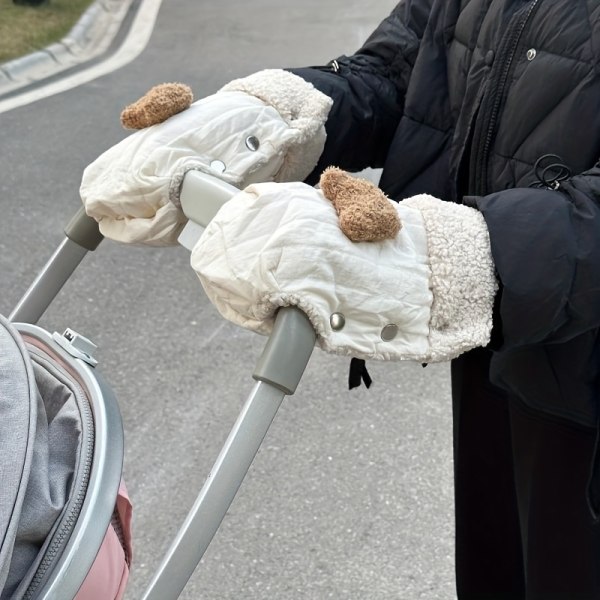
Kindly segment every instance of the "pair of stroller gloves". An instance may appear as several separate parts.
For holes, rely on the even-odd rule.
[[[224,317],[241,326],[268,335],[278,307],[295,305],[307,314],[317,334],[317,344],[327,352],[367,359],[431,362],[449,360],[474,347],[487,345],[491,337],[493,300],[498,289],[486,223],[477,210],[422,194],[395,204],[374,186],[335,169],[326,171],[318,188],[301,183],[315,168],[326,142],[325,124],[333,101],[297,75],[281,70],[266,70],[236,81],[161,122],[135,132],[86,167],[80,191],[87,213],[97,220],[103,235],[128,244],[173,245],[186,221],[178,198],[185,173],[194,169],[213,175],[242,190],[221,208],[192,250],[191,263],[211,301]],[[150,109],[141,102],[141,117]]]

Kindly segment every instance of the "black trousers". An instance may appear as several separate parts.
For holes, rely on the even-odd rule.
[[[595,444],[595,431],[527,409],[488,381],[490,352],[480,349],[461,356],[452,363],[452,384],[454,411],[454,426],[457,594],[459,600],[600,600],[600,525],[595,524],[587,507],[586,490]]]

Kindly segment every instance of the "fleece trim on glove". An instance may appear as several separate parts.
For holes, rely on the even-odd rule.
[[[430,284],[433,295],[430,322],[430,346],[433,361],[452,358],[471,348],[488,345],[491,335],[494,298],[498,288],[491,251],[488,230],[483,217],[477,210],[450,202],[444,202],[427,195],[419,195],[403,201],[400,206],[415,208],[422,214],[426,230],[431,278]]]
[[[179,194],[184,175],[193,168],[215,176],[240,189],[253,182],[285,178],[304,179],[316,165],[325,141],[324,124],[332,100],[299,77],[286,72],[268,71],[253,75],[247,87],[259,91],[262,98],[232,88],[244,86],[241,79],[229,90],[224,90],[201,100],[163,122],[136,132],[108,150],[84,170],[80,192],[87,213],[98,221],[102,235],[121,242],[154,245],[174,244],[186,220],[179,207]],[[275,105],[268,103],[269,92]]]

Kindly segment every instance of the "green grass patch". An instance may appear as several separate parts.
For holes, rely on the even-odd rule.
[[[17,57],[42,49],[47,46],[62,39],[70,30],[89,6],[93,0],[52,0],[37,7],[15,5],[12,0],[0,0],[0,64]]]

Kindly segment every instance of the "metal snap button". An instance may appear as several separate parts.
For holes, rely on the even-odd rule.
[[[389,324],[384,327],[381,332],[381,339],[384,341],[390,341],[394,339],[397,335],[399,330],[397,325],[393,324]]]
[[[494,52],[491,50],[486,53],[484,60],[487,66],[491,66],[493,63],[495,56]]]
[[[535,49],[534,48],[530,48],[527,52],[526,56],[528,61],[531,61],[535,58],[537,53]]]
[[[248,149],[254,152],[258,150],[260,146],[260,142],[256,136],[250,136],[246,138],[245,143]]]
[[[335,331],[340,331],[345,325],[345,316],[341,313],[333,313],[330,317],[330,322],[331,328]]]
[[[218,173],[223,173],[226,169],[226,164],[219,160],[212,160],[210,164],[211,169],[212,169]]]

